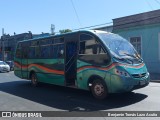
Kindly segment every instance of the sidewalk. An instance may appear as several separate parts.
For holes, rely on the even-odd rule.
[[[159,82],[160,84],[160,74],[158,73],[150,73],[151,82]]]

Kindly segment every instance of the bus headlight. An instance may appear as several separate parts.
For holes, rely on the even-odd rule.
[[[126,77],[130,77],[130,76],[126,71],[120,70],[116,68],[115,70],[115,74],[118,75]]]
[[[150,76],[150,74],[151,73],[147,72],[147,76]]]

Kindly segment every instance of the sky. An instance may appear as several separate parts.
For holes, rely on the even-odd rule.
[[[0,0],[0,35],[2,35],[2,28],[4,28],[4,32],[7,34],[14,35],[14,31],[17,34],[24,33],[30,31],[34,34],[48,33],[52,32],[50,30],[51,24],[54,24],[55,28],[55,32],[58,32],[59,30],[66,29],[72,29],[70,30],[92,26],[112,22],[112,19],[131,15],[150,11],[160,9],[160,0]],[[107,24],[104,26],[106,26],[111,24]]]

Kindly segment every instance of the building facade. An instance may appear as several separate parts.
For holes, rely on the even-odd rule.
[[[12,35],[6,34],[8,35],[4,34],[5,35],[1,36],[0,43],[0,60],[5,61],[9,60],[13,60],[14,58],[14,53],[18,42],[24,40],[35,38],[46,37],[51,35],[48,33],[36,34],[32,34],[29,30],[29,33],[15,34],[11,36]]]
[[[32,33],[30,32],[28,33],[16,34],[18,35],[14,34],[15,35],[11,36],[8,34],[6,35],[5,33],[2,37],[1,35],[0,44],[0,60],[6,61],[9,60],[13,60],[14,58],[14,53],[16,48],[17,42],[22,41],[20,40],[31,39],[32,37]]]
[[[138,14],[120,18],[114,19],[113,20],[113,32],[118,34],[122,36],[131,42],[131,43],[142,57],[147,66],[148,69],[150,73],[160,73],[160,10],[155,10],[157,11],[152,11],[144,13]]]

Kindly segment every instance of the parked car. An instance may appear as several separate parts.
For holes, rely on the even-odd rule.
[[[9,72],[10,71],[10,67],[6,62],[2,61],[0,61],[0,72]]]
[[[10,67],[10,71],[13,71],[14,69],[14,62],[12,61],[6,61],[6,62]]]

